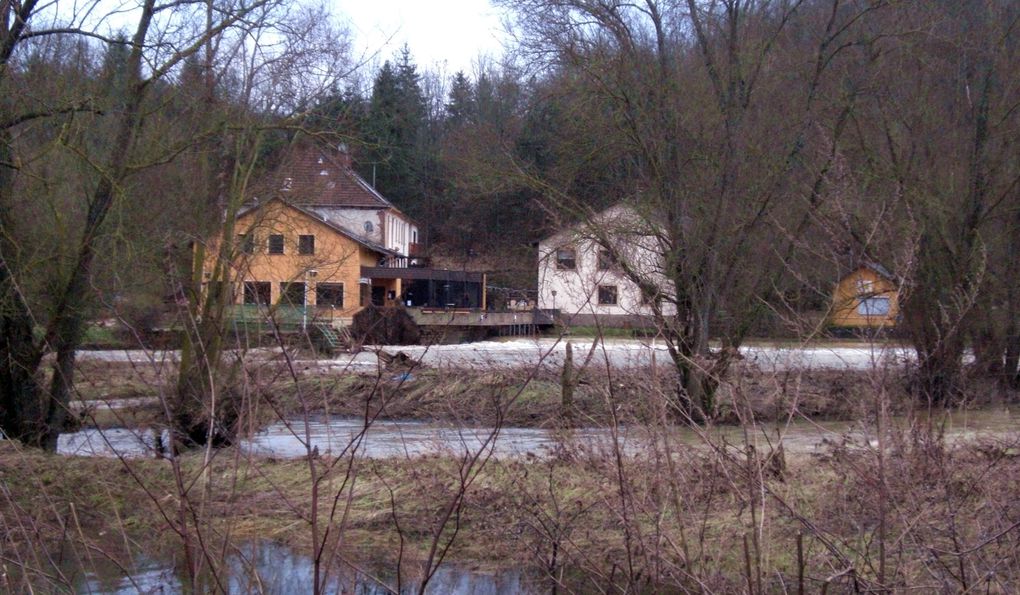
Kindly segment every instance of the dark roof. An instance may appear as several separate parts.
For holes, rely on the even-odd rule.
[[[294,204],[278,196],[264,202],[252,204],[250,204],[239,211],[238,216],[239,217],[259,208],[275,200],[280,202],[300,212],[310,218],[322,224],[336,232],[369,249],[380,253],[392,256],[400,256],[396,252],[359,236],[344,228],[331,222],[312,211],[299,205]]]
[[[296,206],[313,207],[322,206],[385,209],[396,207],[352,170],[350,154],[343,149],[322,148],[309,142],[298,142],[290,148],[278,167],[260,183],[256,186],[255,195],[265,199],[281,197],[289,204]]]
[[[866,260],[861,263],[860,267],[868,268],[872,270],[889,281],[896,281],[896,280],[892,273],[880,263],[870,260]]]

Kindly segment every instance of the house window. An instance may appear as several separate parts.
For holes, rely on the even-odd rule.
[[[299,235],[298,253],[302,255],[310,255],[315,253],[315,235]]]
[[[886,297],[869,297],[861,300],[857,310],[858,314],[865,316],[888,316],[890,311],[890,298]]]
[[[601,247],[598,252],[597,263],[598,270],[604,271],[609,270],[617,269],[617,261],[609,250]]]
[[[305,283],[301,282],[282,282],[280,285],[280,293],[281,291],[280,303],[284,305],[295,306],[305,306]]]
[[[613,285],[603,285],[598,287],[598,305],[616,305],[618,302],[618,293],[617,286]]]
[[[268,253],[274,255],[280,255],[284,254],[284,236],[282,235],[275,234],[269,236],[268,245]]]
[[[339,308],[343,308],[344,302],[344,288],[343,284],[334,284],[320,283],[316,285],[316,305],[322,307],[332,306]]]
[[[557,269],[564,270],[576,270],[576,250],[572,248],[561,248],[556,251],[556,263]]]
[[[859,278],[856,283],[857,289],[859,295],[865,295],[873,293],[875,290],[875,285],[873,280],[869,279]]]
[[[267,305],[271,303],[271,282],[245,282],[243,287],[244,291],[244,304],[253,305]]]
[[[249,233],[245,234],[238,235],[238,244],[242,253],[245,254],[253,254],[255,246],[254,241],[254,237]]]

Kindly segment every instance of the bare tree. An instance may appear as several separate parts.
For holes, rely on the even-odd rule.
[[[236,366],[223,361],[228,318],[236,293],[239,258],[244,250],[236,244],[235,221],[244,204],[252,199],[252,180],[265,150],[267,138],[275,134],[284,138],[301,129],[304,111],[354,69],[347,55],[346,33],[335,29],[325,11],[282,3],[265,7],[240,30],[209,38],[205,47],[205,75],[199,100],[205,109],[199,126],[218,131],[190,152],[204,180],[199,188],[207,206],[219,215],[217,224],[208,237],[195,238],[195,250],[184,290],[189,306],[183,317],[185,331],[172,426],[187,443],[220,444],[232,441],[238,408],[232,386],[236,381]],[[226,80],[233,80],[239,88],[233,95],[224,89]]]
[[[1016,375],[1016,278],[1012,272],[1020,165],[1015,152],[1020,92],[1013,81],[1017,54],[1016,24],[1018,16],[1015,4],[992,1],[960,5],[949,3],[905,4],[870,25],[878,32],[904,32],[898,36],[875,34],[866,52],[860,52],[856,69],[871,82],[861,101],[861,116],[855,118],[855,133],[844,138],[843,147],[860,173],[862,194],[878,191],[892,197],[897,209],[883,218],[887,225],[899,231],[898,244],[911,250],[902,263],[905,281],[904,322],[918,355],[916,386],[922,398],[935,403],[950,403],[962,394],[963,353],[970,343],[981,367],[1009,384]]]
[[[548,2],[536,0],[516,6],[523,51],[545,65],[550,81],[549,94],[562,96],[572,126],[562,151],[583,155],[558,171],[544,173],[523,165],[518,172],[544,192],[548,210],[586,221],[596,242],[614,255],[625,275],[638,285],[667,344],[679,376],[677,403],[684,415],[698,420],[715,414],[714,394],[742,341],[781,291],[796,236],[810,223],[810,213],[824,197],[814,190],[832,158],[809,148],[818,139],[818,128],[838,136],[845,116],[841,110],[853,97],[826,97],[832,82],[827,75],[851,40],[859,15],[882,7],[818,3],[755,1],[684,2]],[[571,186],[577,171],[615,167],[623,183],[598,190],[619,193],[613,198],[627,204],[654,242],[660,263],[654,272],[628,261],[609,230],[598,224],[588,193]],[[721,337],[724,349],[713,355],[708,347],[711,334]],[[667,280],[665,289],[656,279],[659,274]]]
[[[94,170],[94,181],[88,189],[83,224],[74,244],[72,265],[53,291],[45,315],[31,310],[25,294],[25,272],[10,267],[17,245],[6,245],[1,263],[6,303],[5,316],[3,382],[0,388],[5,404],[4,432],[32,444],[53,449],[66,416],[73,382],[75,353],[84,332],[91,276],[97,259],[97,244],[101,229],[116,200],[121,196],[123,183],[135,171],[146,166],[145,160],[137,161],[136,145],[146,110],[144,106],[156,82],[161,81],[186,59],[200,51],[207,37],[216,35],[248,17],[267,2],[219,5],[214,23],[206,29],[192,36],[179,30],[179,20],[193,16],[193,6],[188,3],[158,6],[153,2],[144,3],[138,11],[138,24],[129,44],[130,48],[119,83],[121,105],[109,118],[109,139],[102,148],[80,147],[85,160]],[[27,3],[13,19],[6,44],[14,51],[35,3]],[[44,391],[39,383],[39,373],[46,353],[55,354],[50,388]],[[5,220],[0,220],[5,241],[11,242],[7,230],[16,222],[9,220],[12,196],[5,197]],[[33,337],[33,325],[44,324],[42,338]],[[169,44],[171,32],[184,36]],[[2,191],[10,193],[10,180],[2,185]]]

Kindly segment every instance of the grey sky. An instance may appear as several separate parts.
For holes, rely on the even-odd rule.
[[[451,74],[459,70],[470,72],[479,55],[497,58],[502,55],[502,43],[505,38],[500,20],[500,12],[485,0],[333,0],[337,16],[348,23],[354,36],[354,47],[369,54],[377,52],[381,61],[393,57],[405,43],[409,46],[417,64],[422,67],[432,68],[437,66]]]

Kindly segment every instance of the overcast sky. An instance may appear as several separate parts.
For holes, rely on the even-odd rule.
[[[437,65],[450,74],[460,70],[470,73],[479,55],[497,58],[502,55],[502,44],[505,37],[500,18],[501,13],[486,0],[334,0],[337,15],[347,22],[354,36],[355,48],[369,54],[378,52],[380,62],[393,57],[405,43],[409,46],[416,63],[423,68]]]

